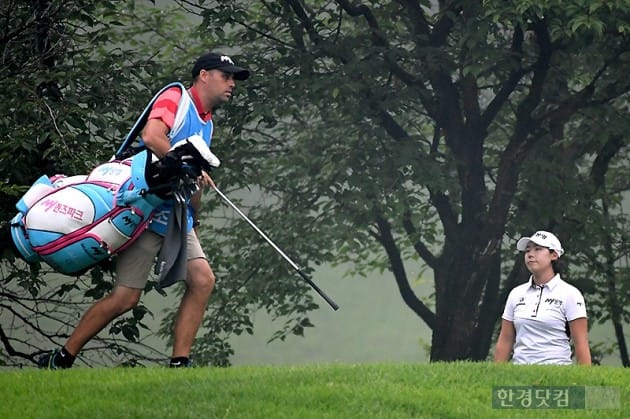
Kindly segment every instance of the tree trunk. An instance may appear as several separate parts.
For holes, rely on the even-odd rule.
[[[445,246],[445,251],[435,270],[436,298],[436,313],[432,339],[431,361],[446,361],[465,360],[481,361],[487,358],[492,341],[495,321],[501,302],[499,297],[500,269],[501,256],[499,244],[500,240],[485,241],[478,232],[471,231],[449,246]]]
[[[623,367],[630,367],[630,360],[626,343],[625,338],[623,326],[621,322],[617,321],[613,321],[613,324],[617,341],[619,346],[619,352]]]
[[[617,297],[617,283],[614,252],[611,244],[612,238],[609,237],[604,243],[607,263],[606,266],[606,275],[608,282],[608,308],[614,328],[621,360],[624,367],[630,367],[630,360],[623,330],[622,318],[623,308]],[[603,199],[603,209],[605,216],[609,215],[607,200]]]

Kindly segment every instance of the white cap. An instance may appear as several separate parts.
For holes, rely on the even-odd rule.
[[[521,251],[525,251],[527,246],[530,241],[538,245],[549,248],[557,253],[559,257],[563,255],[564,251],[558,238],[552,233],[545,231],[538,231],[530,237],[523,237],[517,241],[517,250]]]

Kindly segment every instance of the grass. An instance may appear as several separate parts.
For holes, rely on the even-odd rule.
[[[434,418],[587,417],[630,418],[630,377],[626,369],[610,367],[581,367],[496,365],[488,363],[397,364],[337,364],[290,367],[251,367],[174,369],[160,368],[80,368],[62,371],[42,371],[34,369],[8,370],[0,374],[0,418],[312,418]],[[619,407],[612,409],[505,410],[492,408],[492,387],[509,386],[602,386],[615,388],[620,396]]]

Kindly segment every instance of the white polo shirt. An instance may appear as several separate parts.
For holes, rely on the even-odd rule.
[[[582,294],[578,289],[562,280],[557,273],[549,282],[541,286],[535,285],[531,276],[528,282],[514,288],[509,294],[502,317],[504,319],[513,322],[516,334],[512,360],[514,364],[572,364],[568,332],[568,321],[587,317],[585,302]]]

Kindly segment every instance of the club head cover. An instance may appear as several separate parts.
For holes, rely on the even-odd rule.
[[[172,147],[170,152],[172,152],[179,156],[182,163],[197,164],[201,165],[202,169],[209,171],[220,166],[221,163],[218,157],[211,152],[208,146],[201,136],[197,135],[193,135],[185,140],[179,142]]]

